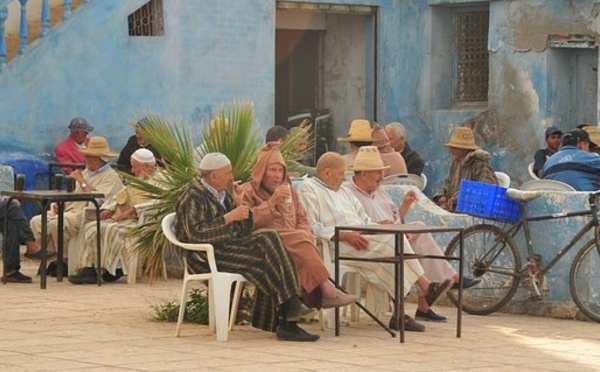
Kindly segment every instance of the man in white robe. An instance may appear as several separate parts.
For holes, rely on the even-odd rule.
[[[357,154],[356,161],[358,167],[354,169],[355,174],[350,181],[344,183],[342,187],[350,192],[358,199],[365,211],[372,221],[382,224],[396,224],[403,223],[404,218],[412,203],[417,202],[417,193],[410,189],[406,194],[400,208],[396,207],[388,194],[379,187],[384,177],[383,171],[377,167],[377,161],[368,161],[369,158],[379,154],[377,147],[362,147]],[[453,287],[458,287],[458,273],[447,261],[438,259],[419,259],[427,277],[433,281],[442,281],[450,279],[454,282]],[[408,238],[412,248],[417,254],[442,256],[444,253],[435,241],[431,233],[422,233],[420,234],[413,234]],[[445,322],[446,318],[437,314],[432,310],[419,306],[414,317],[418,320]],[[463,278],[463,288],[469,288],[479,283],[481,279]],[[421,222],[414,222],[414,224],[424,224]]]
[[[82,171],[77,169],[70,174],[76,181],[75,192],[82,192],[86,193],[97,192],[103,193],[106,199],[111,197],[124,187],[122,182],[117,172],[113,170],[108,162],[110,158],[119,155],[111,151],[107,140],[103,137],[91,137],[87,148],[78,150],[85,156],[86,168]],[[64,207],[64,231],[63,240],[65,244],[79,232],[88,202],[65,202]],[[58,233],[58,210],[56,205],[52,204],[48,216],[48,252],[55,252]],[[37,242],[41,243],[41,215],[33,217],[29,223]],[[65,259],[69,253],[65,249]]]
[[[306,179],[298,188],[299,195],[307,210],[311,228],[316,237],[332,240],[334,236],[334,228],[338,225],[366,225],[375,224],[367,215],[360,202],[347,190],[340,187],[344,179],[345,165],[343,157],[337,153],[329,152],[322,155],[317,164],[317,177]],[[340,233],[340,254],[347,256],[369,258],[394,256],[394,235],[367,235],[354,231],[345,231]],[[452,286],[452,280],[447,280],[442,283],[432,283],[425,277],[423,269],[417,260],[407,260],[404,265],[404,284],[405,294],[409,292],[415,282],[423,295],[419,297],[420,307],[428,310],[431,305]],[[352,261],[348,261],[344,263],[357,269],[364,278],[393,297],[394,291],[394,265],[381,263]],[[406,314],[404,320],[406,330],[424,331],[425,327],[417,323]],[[405,239],[405,253],[413,253],[410,244]],[[395,326],[395,320],[393,316],[389,326]],[[380,157],[381,169],[385,169]]]

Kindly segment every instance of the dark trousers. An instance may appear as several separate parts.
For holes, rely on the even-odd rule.
[[[14,201],[12,201],[8,209],[8,215],[6,215],[5,204],[6,206],[6,201],[2,201],[0,204],[0,232],[4,233],[4,224],[6,219],[8,220],[7,229],[7,236],[2,237],[6,240],[5,248],[6,250],[5,256],[6,260],[6,269],[8,273],[20,269],[20,253],[19,251],[21,238],[25,241],[34,241],[35,239],[33,233],[30,228],[28,221],[18,203]]]

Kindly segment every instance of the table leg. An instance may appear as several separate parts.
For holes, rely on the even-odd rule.
[[[400,261],[396,265],[396,284],[395,282],[396,290],[396,307],[400,306],[399,307],[399,313],[397,321],[399,321],[400,343],[404,343],[405,339],[404,318],[405,314],[404,303],[404,235],[404,233],[396,234],[396,243],[395,241],[396,256],[400,255]],[[400,293],[398,298],[398,286],[400,286]],[[400,241],[398,245],[398,238],[400,238]],[[398,278],[398,270],[399,272],[399,281]]]
[[[336,227],[334,238],[334,248],[335,246],[334,253],[334,278],[336,287],[340,287],[339,282],[340,284],[339,271],[339,231]],[[339,315],[340,317],[339,307],[335,307],[335,336],[339,336],[340,331],[339,324]],[[324,249],[328,249],[328,247],[324,247]]]
[[[459,245],[459,288],[458,292],[457,321],[457,338],[461,338],[462,320],[462,306],[463,284],[463,259],[464,247],[463,248],[464,239],[463,232],[462,229],[459,233],[460,238]]]
[[[6,244],[7,240],[8,224],[8,220],[9,206],[12,201],[12,198],[8,198],[8,199],[4,207],[5,209],[5,214],[3,230],[3,248],[2,252],[3,266],[2,283],[6,284],[7,264],[7,248]]]
[[[95,205],[96,211],[96,229],[97,259],[96,265],[97,277],[97,285],[101,287],[101,276],[102,272],[101,259],[101,231],[100,210],[100,206],[96,199],[91,199],[92,203]]]
[[[47,273],[47,265],[48,243],[48,225],[47,227],[48,219],[47,213],[48,203],[46,200],[43,200],[41,204],[42,208],[41,215],[41,240],[42,257],[40,267],[40,289],[46,289]]]
[[[64,202],[57,202],[56,204],[58,209],[57,230],[58,228],[57,245],[57,281],[61,283],[63,279],[62,276],[63,269],[62,269],[64,262],[63,263],[64,249],[63,247],[64,243]]]

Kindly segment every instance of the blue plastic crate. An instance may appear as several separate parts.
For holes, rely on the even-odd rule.
[[[521,209],[519,203],[511,199],[506,196],[506,188],[496,185],[466,180],[462,180],[459,192],[456,211],[462,213],[485,218],[513,223],[518,222],[521,218]]]

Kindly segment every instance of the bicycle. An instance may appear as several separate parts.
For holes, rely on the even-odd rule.
[[[507,224],[507,230],[485,222],[471,226],[464,230],[464,260],[465,268],[464,275],[483,279],[480,284],[463,292],[462,307],[465,312],[476,315],[486,315],[498,311],[510,301],[517,291],[520,281],[535,299],[540,301],[548,290],[544,277],[590,230],[594,229],[594,238],[585,243],[573,260],[569,274],[569,285],[572,298],[579,309],[588,317],[596,322],[600,322],[600,248],[598,231],[600,206],[600,191],[589,194],[590,209],[576,212],[562,213],[527,217],[523,208],[524,203],[542,195],[541,191],[524,191],[509,189],[505,195],[521,202],[522,218],[514,224]],[[534,251],[531,240],[529,222],[566,218],[577,216],[590,216],[589,220],[555,256],[548,264],[542,267],[541,256]],[[518,248],[513,238],[523,226],[528,256],[523,266]],[[446,250],[446,255],[458,256],[460,237],[456,236],[450,242]],[[457,291],[449,291],[448,296],[453,303],[457,303]]]

